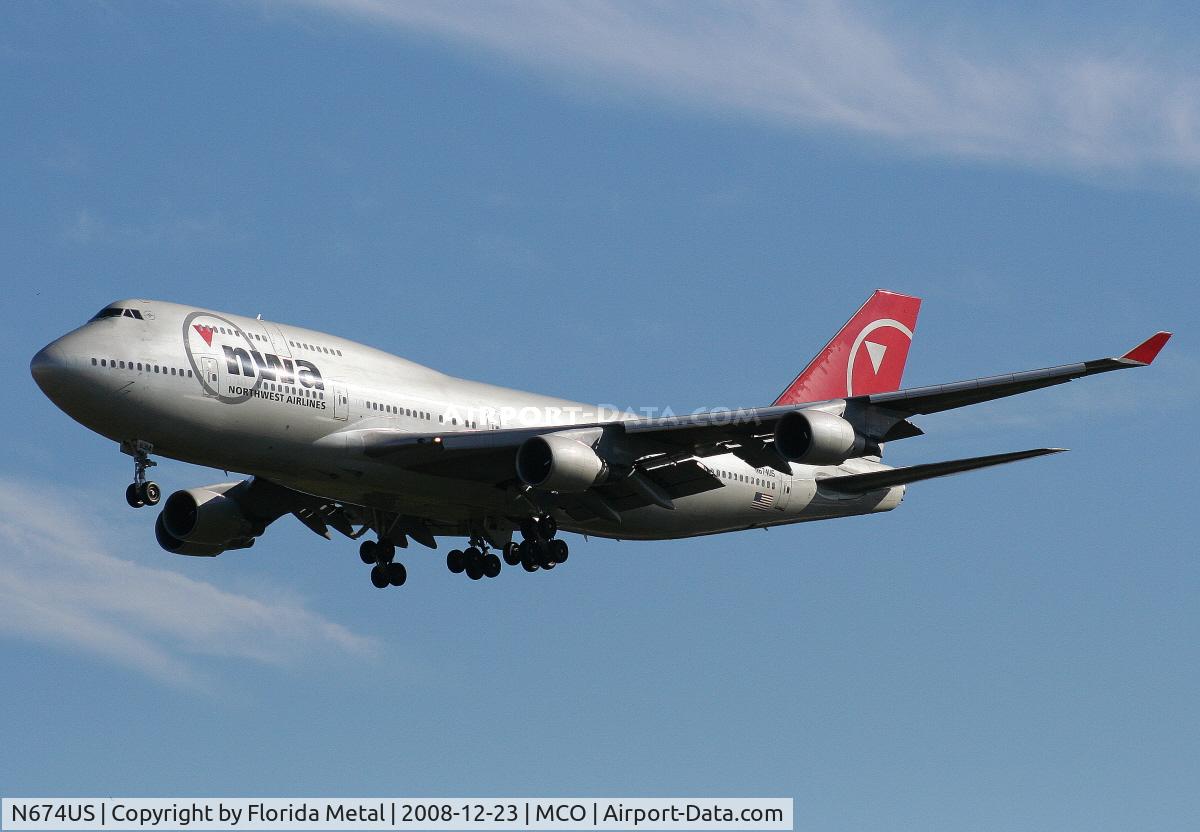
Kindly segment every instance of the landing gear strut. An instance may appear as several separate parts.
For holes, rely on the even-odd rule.
[[[140,440],[136,440],[132,443],[126,443],[121,449],[133,456],[135,469],[134,480],[126,489],[126,500],[130,507],[137,508],[147,505],[152,506],[158,504],[161,498],[161,490],[157,484],[146,479],[146,470],[158,464],[148,457],[154,448],[151,444]]]

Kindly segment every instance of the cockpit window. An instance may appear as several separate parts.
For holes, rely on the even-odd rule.
[[[98,312],[91,320],[97,320],[105,318],[120,317],[131,317],[139,320],[143,320],[143,315],[139,310],[116,307],[106,307]]]

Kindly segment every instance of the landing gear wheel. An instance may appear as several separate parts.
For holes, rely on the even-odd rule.
[[[372,584],[376,587],[381,589],[387,587],[390,583],[386,568],[377,564],[371,571],[370,576]]]
[[[538,526],[535,518],[523,518],[520,522],[520,530],[523,540],[528,541],[536,540],[538,536]]]
[[[483,574],[489,578],[496,578],[500,573],[502,568],[500,558],[494,553],[488,553],[483,557],[482,568]]]
[[[482,578],[484,574],[483,570],[483,566],[481,562],[482,558],[475,560],[468,560],[465,570],[468,577],[472,580],[476,581]]]
[[[536,558],[539,566],[544,569],[552,569],[556,562],[549,541],[543,543],[539,543],[536,550]]]
[[[145,504],[139,495],[139,489],[137,483],[132,483],[127,487],[125,497],[129,506],[133,508],[140,508]]]
[[[481,551],[474,546],[470,546],[464,552],[464,561],[468,571],[473,567],[482,572],[482,563],[483,555]]]
[[[137,486],[137,491],[139,497],[145,505],[153,506],[158,504],[161,498],[161,491],[158,485],[151,481],[146,481]]]
[[[557,533],[558,528],[556,520],[552,517],[548,515],[541,518],[537,521],[537,527],[541,537],[545,540],[550,540],[554,538]]]
[[[400,587],[405,583],[407,576],[406,570],[403,564],[396,562],[388,563],[384,569],[385,574],[390,585],[396,587]]]
[[[554,539],[549,542],[549,547],[552,555],[555,562],[562,563],[568,559],[569,552],[567,543],[560,539]]]
[[[395,545],[390,542],[378,542],[375,549],[376,557],[378,562],[386,565],[392,563],[395,556]]]
[[[521,562],[520,545],[515,542],[508,542],[503,548],[503,559],[506,564],[510,566],[516,566]]]
[[[464,553],[460,550],[454,549],[449,552],[447,556],[447,566],[450,572],[459,574],[464,571],[466,564]]]
[[[377,562],[376,553],[377,544],[373,541],[369,540],[365,540],[360,544],[359,551],[360,558],[364,564],[374,564]]]
[[[520,544],[519,551],[522,566],[525,571],[532,572],[538,569],[537,545],[536,541],[527,541]]]

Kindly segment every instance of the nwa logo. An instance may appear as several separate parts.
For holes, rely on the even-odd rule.
[[[861,395],[898,389],[913,334],[912,330],[902,322],[887,317],[870,322],[860,331],[850,347],[846,370],[846,392],[848,396]]]
[[[205,392],[225,403],[238,404],[263,395],[262,383],[271,382],[320,391],[326,389],[319,368],[311,362],[301,359],[284,358],[261,349],[270,345],[270,341],[260,333],[250,333],[226,318],[207,312],[194,312],[185,317],[182,334],[187,357]],[[215,353],[214,339],[233,343],[219,343],[221,354]],[[222,390],[222,372],[230,383]]]

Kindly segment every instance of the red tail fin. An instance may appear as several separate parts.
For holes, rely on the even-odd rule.
[[[899,388],[922,299],[878,289],[775,401],[776,406],[893,391]]]

